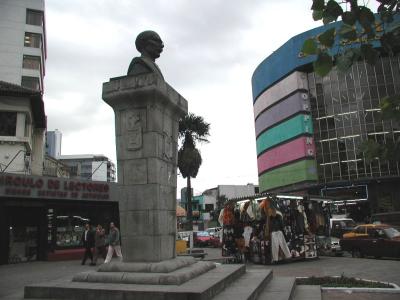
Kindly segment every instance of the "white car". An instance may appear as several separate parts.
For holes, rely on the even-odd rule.
[[[212,227],[214,228],[209,228],[205,230],[212,236],[219,237],[222,231],[221,232],[222,228],[223,227]]]

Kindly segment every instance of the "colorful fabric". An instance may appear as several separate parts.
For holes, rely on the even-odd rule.
[[[234,223],[234,212],[232,207],[231,206],[227,206],[224,208],[223,215],[223,224],[226,225],[233,225]]]
[[[291,254],[286,242],[283,234],[282,231],[275,231],[271,233],[271,246],[272,262],[275,262],[279,260],[279,249],[282,249],[282,251],[286,259],[291,258]]]

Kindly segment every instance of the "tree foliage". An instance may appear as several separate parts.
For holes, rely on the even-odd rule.
[[[369,139],[361,144],[358,151],[362,152],[367,163],[369,163],[375,159],[380,159],[392,162],[400,162],[400,137],[393,140],[387,139],[383,145],[379,143],[373,139]],[[400,95],[394,95],[383,98],[380,105],[382,121],[391,121],[400,126]]]
[[[190,113],[180,120],[179,125],[179,137],[182,141],[182,145],[178,152],[178,167],[183,177],[186,178],[188,177],[195,178],[202,163],[202,159],[199,151],[196,147],[196,142],[208,142],[207,138],[209,135],[209,130],[210,124],[206,123],[202,117]]]
[[[202,158],[200,152],[196,147],[197,142],[208,142],[207,138],[209,137],[210,124],[205,122],[201,116],[197,116],[192,113],[190,113],[179,121],[179,129],[178,134],[182,145],[178,151],[178,167],[183,177],[187,179],[187,197],[188,207],[187,216],[189,223],[189,230],[192,230],[192,208],[191,201],[192,197],[191,188],[191,178],[195,178],[202,163]]]
[[[355,61],[364,60],[371,65],[375,65],[380,55],[381,51],[392,56],[400,51],[400,0],[376,0],[378,5],[377,12],[373,13],[367,6],[368,2],[355,0],[312,0],[312,16],[315,21],[322,20],[324,25],[328,25],[325,31],[318,35],[305,40],[301,52],[305,56],[314,54],[316,58],[313,63],[314,71],[322,77],[326,75],[336,66],[338,71],[345,72],[349,70]],[[386,139],[385,144],[380,144],[374,139],[368,139],[361,144],[358,150],[364,154],[365,161],[369,163],[375,159],[400,162],[400,137],[394,140]],[[380,105],[382,121],[391,121],[400,126],[400,94],[388,96],[380,100]],[[335,22],[340,18],[342,23],[329,24]]]
[[[302,55],[316,55],[316,59],[313,64],[315,72],[321,76],[325,76],[330,72],[335,64],[340,71],[347,71],[356,60],[363,59],[373,65],[377,60],[379,56],[379,52],[372,45],[378,40],[383,48],[390,56],[400,49],[400,27],[398,14],[400,13],[400,0],[377,0],[379,6],[375,15],[365,4],[365,1],[351,0],[336,1],[334,0],[313,0],[311,8],[313,12],[312,15],[315,21],[322,20],[325,25],[335,22],[340,18],[343,23],[339,26],[328,26],[324,32],[305,41],[302,48]]]

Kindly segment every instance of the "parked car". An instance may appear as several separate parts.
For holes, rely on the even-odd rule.
[[[198,232],[193,232],[193,236],[194,246],[197,247],[205,247],[207,246],[218,247],[220,243],[220,241],[218,237],[213,237],[215,236],[210,235],[210,233],[206,231],[196,231]]]
[[[366,224],[358,226],[352,231],[343,235],[343,237],[340,241],[340,245],[342,250],[350,252],[353,257],[357,257],[372,256],[377,258],[382,257],[391,257],[400,258],[400,232],[392,226],[384,224]]]
[[[340,239],[333,237],[318,236],[316,237],[317,241],[317,247],[318,255],[323,256],[342,256],[343,252],[340,246]]]
[[[214,227],[206,229],[207,233],[208,231],[211,236],[220,237],[218,236],[222,233],[221,229],[222,231],[222,227]]]
[[[177,232],[177,240],[182,240],[186,241],[186,244],[188,248],[190,245],[189,241],[191,233],[191,231],[181,231]]]
[[[330,220],[330,235],[331,237],[342,238],[343,234],[349,232],[355,228],[356,224],[354,220],[350,218],[333,218],[331,219]]]
[[[377,224],[382,223],[391,225],[398,229],[400,228],[400,211],[391,211],[393,212],[379,213],[373,214],[371,217],[371,223]]]

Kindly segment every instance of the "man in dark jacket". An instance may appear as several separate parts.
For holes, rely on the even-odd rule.
[[[85,230],[82,235],[81,240],[82,243],[85,249],[85,251],[83,259],[81,264],[84,265],[87,259],[88,258],[92,259],[91,260],[92,265],[93,263],[93,258],[92,249],[94,246],[94,235],[88,223],[86,223],[85,226]]]

